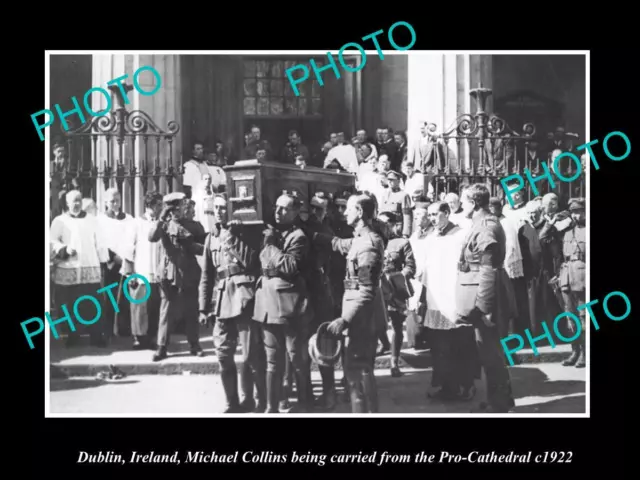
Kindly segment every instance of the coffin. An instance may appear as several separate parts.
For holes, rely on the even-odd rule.
[[[309,209],[309,201],[316,192],[322,192],[335,195],[345,191],[355,192],[355,175],[314,167],[300,168],[294,165],[266,162],[259,163],[255,160],[240,161],[231,166],[224,167],[227,179],[227,188],[230,220],[240,220],[245,224],[254,224],[273,223],[274,206],[278,197],[282,194],[283,190],[294,191],[303,202],[302,211],[302,217],[306,219]]]

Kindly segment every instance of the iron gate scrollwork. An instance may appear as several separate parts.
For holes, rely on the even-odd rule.
[[[535,179],[545,173],[541,164],[545,161],[552,172],[553,160],[558,153],[566,151],[576,153],[578,134],[565,132],[561,127],[543,137],[539,136],[534,123],[524,123],[521,132],[514,131],[502,117],[485,112],[487,99],[493,90],[480,87],[469,91],[476,104],[476,114],[462,114],[443,132],[438,134],[438,126],[434,123],[427,123],[425,127],[429,148],[421,166],[415,166],[428,175],[433,188],[435,199],[442,192],[459,192],[464,185],[483,183],[488,186],[493,196],[504,198],[504,191],[499,180],[514,174],[522,175],[529,200],[536,196],[524,172],[526,168]],[[554,191],[564,200],[585,195],[584,162],[582,173],[578,179],[570,183],[563,182],[554,176],[554,189],[546,179],[536,183],[539,195]],[[577,168],[570,159],[564,158],[558,167],[564,178],[573,178]]]
[[[136,194],[136,178],[140,178],[143,196],[149,189],[151,180],[154,184],[154,191],[166,190],[169,194],[173,189],[173,178],[183,170],[182,159],[179,168],[174,167],[173,143],[181,128],[176,121],[169,121],[166,130],[161,129],[147,113],[141,110],[128,111],[124,106],[124,100],[118,86],[112,85],[109,89],[117,107],[106,115],[93,117],[78,128],[64,133],[66,137],[68,159],[66,172],[60,172],[67,178],[76,179],[75,183],[85,197],[97,199],[99,180],[103,182],[105,190],[115,185],[122,195],[125,184],[129,186],[132,199]],[[127,91],[134,90],[132,85],[124,85]],[[160,189],[163,177],[166,184],[164,189]],[[123,211],[129,211],[123,201]],[[128,207],[135,208],[132,202]]]

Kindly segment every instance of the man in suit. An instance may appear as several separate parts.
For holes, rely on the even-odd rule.
[[[281,399],[286,356],[287,352],[294,370],[299,409],[303,411],[311,407],[308,395],[308,381],[307,357],[308,321],[307,317],[308,297],[306,284],[301,274],[306,266],[309,249],[309,242],[302,229],[300,216],[301,202],[295,195],[285,192],[277,199],[275,207],[275,227],[269,226],[263,233],[263,246],[260,256],[262,274],[257,284],[253,319],[261,324],[267,362],[266,378],[267,390],[267,413],[279,413],[279,403]]]
[[[215,225],[211,233],[207,236],[204,247],[204,258],[199,290],[200,323],[205,325],[212,316],[215,322],[214,333],[223,386],[227,401],[227,408],[225,413],[264,412],[266,408],[266,396],[264,354],[259,327],[252,319],[254,305],[255,285],[259,269],[258,252],[247,240],[248,233],[239,221],[228,222],[227,203],[223,195],[216,195],[213,202]],[[237,369],[234,357],[239,339],[242,347],[243,364],[240,373],[240,385],[243,395],[243,401],[239,401]],[[255,381],[257,393],[257,406],[253,398],[253,385]]]
[[[347,223],[354,228],[354,238],[343,239],[319,233],[313,235],[314,243],[329,245],[335,251],[347,256],[347,272],[344,282],[345,289],[340,317],[331,322],[328,331],[335,335],[341,335],[348,329],[345,351],[345,370],[353,413],[377,413],[379,408],[374,370],[378,332],[374,311],[375,301],[381,278],[385,247],[383,238],[372,228],[375,212],[375,202],[372,197],[364,194],[350,196],[345,214]]]
[[[503,267],[505,255],[505,233],[498,219],[489,212],[490,192],[484,184],[475,184],[464,190],[461,198],[463,210],[467,218],[472,219],[472,225],[463,245],[458,266],[458,274],[456,288],[456,323],[475,327],[477,344],[481,362],[486,374],[488,404],[481,404],[479,411],[489,413],[506,413],[515,406],[512,394],[509,374],[501,346],[498,326],[506,321],[513,313],[515,307],[514,296],[509,279]]]

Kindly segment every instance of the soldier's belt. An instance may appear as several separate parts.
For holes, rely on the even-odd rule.
[[[476,264],[462,263],[463,262],[459,263],[458,268],[460,272],[467,272],[476,271],[476,272],[480,270],[480,264]]]
[[[580,254],[578,255],[572,255],[568,257],[565,257],[565,261],[585,261],[584,259],[584,255]]]
[[[357,290],[359,287],[360,283],[356,280],[345,279],[343,282],[344,284],[344,289],[347,290]]]
[[[239,274],[244,273],[244,270],[238,265],[231,264],[223,267],[219,267],[217,270],[217,279],[223,279]]]
[[[279,276],[279,272],[278,270],[274,268],[269,268],[271,269],[262,269],[262,275],[270,278]]]

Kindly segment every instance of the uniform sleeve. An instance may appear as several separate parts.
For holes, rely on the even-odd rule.
[[[494,258],[497,254],[498,242],[495,233],[487,229],[485,229],[477,236],[477,246],[480,259],[478,286],[475,305],[481,311],[487,315],[492,313],[495,301],[497,270],[494,265],[495,261]]]
[[[315,233],[313,236],[313,243],[321,247],[325,247],[329,248],[333,251],[342,255],[346,255],[349,251],[353,242],[353,238],[344,239],[334,236],[323,233]]]
[[[417,270],[415,257],[413,253],[413,250],[409,241],[407,241],[403,249],[404,259],[404,266],[402,271],[404,276],[408,279],[415,277]]]
[[[215,283],[216,270],[213,264],[213,260],[210,246],[211,242],[211,235],[207,235],[204,245],[204,258],[199,287],[199,311],[203,313],[208,313],[209,307],[211,304],[211,298],[213,287]]]
[[[382,268],[382,256],[380,251],[372,246],[359,251],[356,258],[358,266],[358,295],[354,300],[347,303],[345,308],[342,313],[342,318],[348,322],[352,321],[363,307],[373,302],[376,294],[376,289],[379,284],[380,276]]]
[[[292,276],[301,273],[301,269],[309,250],[309,242],[307,237],[303,233],[291,241],[290,245],[284,251],[273,245],[268,245],[264,247],[260,255],[263,268],[274,268],[281,274],[285,276]]]

